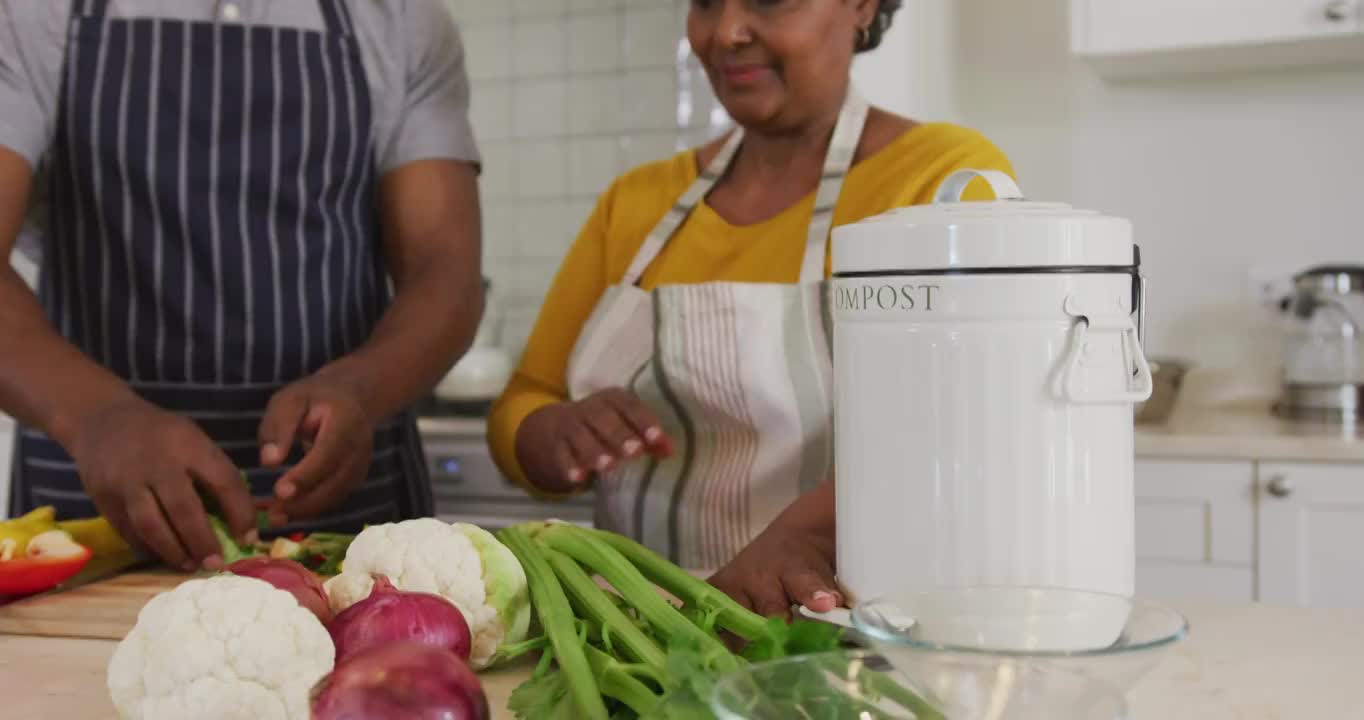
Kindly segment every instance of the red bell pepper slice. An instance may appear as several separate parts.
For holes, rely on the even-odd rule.
[[[0,595],[17,595],[34,593],[51,589],[81,571],[94,555],[89,548],[81,547],[81,552],[59,557],[48,556],[32,558],[19,558],[0,562]]]

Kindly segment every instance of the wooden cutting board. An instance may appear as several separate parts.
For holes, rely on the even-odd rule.
[[[138,613],[146,602],[159,593],[173,588],[192,577],[181,573],[151,570],[143,572],[131,572],[58,593],[38,596],[0,606],[0,634],[119,640],[134,626]]]

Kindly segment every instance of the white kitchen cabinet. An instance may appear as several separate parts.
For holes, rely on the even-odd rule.
[[[1259,575],[1259,599],[1263,602],[1313,607],[1364,607],[1364,465],[1312,463],[1296,464],[1262,463],[1257,470],[1260,499],[1258,545]]]
[[[1312,64],[1364,59],[1364,0],[1071,0],[1072,51],[1076,56],[1092,61],[1103,72],[1116,76]]]
[[[1246,603],[1254,598],[1255,486],[1254,464],[1249,462],[1215,462],[1138,459],[1135,470],[1136,492],[1136,582],[1139,595],[1161,598],[1201,598]]]

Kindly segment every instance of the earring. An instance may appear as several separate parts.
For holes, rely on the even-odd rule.
[[[865,49],[870,45],[871,36],[869,26],[863,26],[858,29],[857,44],[857,49]]]

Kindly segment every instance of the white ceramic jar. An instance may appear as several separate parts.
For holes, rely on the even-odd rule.
[[[1004,173],[966,170],[946,180],[933,205],[903,208],[834,230],[831,294],[836,397],[837,555],[839,581],[855,600],[944,586],[1019,585],[1071,588],[1131,595],[1134,587],[1133,405],[1149,397],[1152,382],[1132,313],[1142,304],[1139,256],[1128,221],[1056,204],[1024,201],[1016,184]],[[962,191],[977,177],[991,184],[999,201],[961,202]]]

